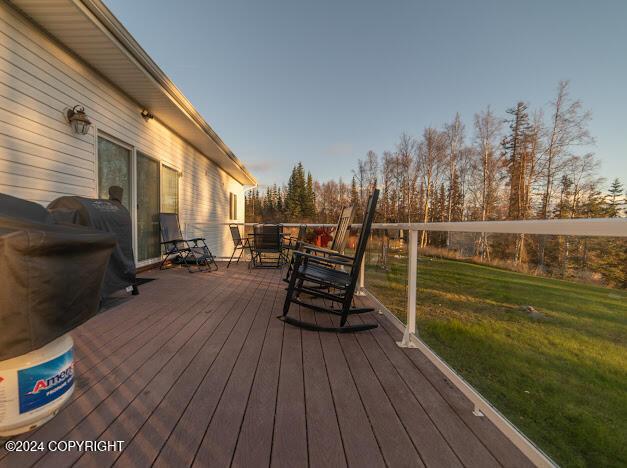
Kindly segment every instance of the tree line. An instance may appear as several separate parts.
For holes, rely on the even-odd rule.
[[[468,127],[458,114],[439,128],[426,127],[419,137],[402,133],[395,148],[379,155],[371,150],[358,162],[348,183],[341,179],[318,182],[298,163],[293,170],[287,185],[267,187],[264,194],[257,190],[250,191],[246,200],[246,217],[251,222],[266,221],[334,223],[344,205],[355,205],[358,219],[363,212],[368,196],[376,186],[381,190],[377,222],[436,222],[583,218],[625,216],[625,193],[623,184],[617,178],[609,184],[599,176],[599,161],[596,155],[581,149],[593,146],[594,140],[589,131],[590,114],[579,101],[570,96],[568,81],[560,81],[555,96],[546,108],[530,109],[526,102],[518,102],[499,116],[489,106],[476,114]],[[508,242],[495,242],[486,233],[474,240],[473,255],[486,262],[495,256],[508,258],[516,265],[532,265],[535,270],[564,277],[581,267],[589,271],[591,263],[605,263],[599,270],[616,270],[610,282],[625,285],[624,267],[618,262],[627,263],[624,243],[616,241],[609,248],[617,261],[595,259],[594,244],[599,240],[515,236]],[[424,231],[420,235],[420,247],[449,247],[450,237]]]

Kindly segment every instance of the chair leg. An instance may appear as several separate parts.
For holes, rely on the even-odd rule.
[[[351,302],[352,302],[349,298],[347,301],[346,299],[342,305],[342,308],[340,326],[343,327],[345,326],[349,313],[350,315],[351,306]]]
[[[244,247],[241,247],[240,250],[240,252],[237,258],[236,263],[238,264],[240,260],[243,255],[244,251]]]
[[[234,249],[229,261],[227,265],[227,269],[228,269],[232,261],[234,256],[237,249],[237,245]],[[239,262],[239,258],[238,256],[238,260]],[[241,252],[240,255],[241,257]]]
[[[288,287],[283,309],[283,317],[287,316],[290,307],[293,300],[294,293],[298,274],[297,273],[300,266],[300,259],[297,259],[295,263],[295,269],[290,278],[289,286]]]
[[[294,258],[294,256],[293,255],[288,265],[288,268],[285,276],[283,279],[283,281],[289,282],[291,274],[293,270]]]

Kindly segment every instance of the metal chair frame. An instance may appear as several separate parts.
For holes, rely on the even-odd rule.
[[[247,248],[250,253],[250,240],[246,237],[242,237],[239,228],[238,224],[230,224],[229,227],[234,245],[234,249],[232,254],[227,265],[228,269],[237,251],[240,250],[240,252],[235,263],[238,264],[243,254]]]
[[[218,271],[218,266],[213,255],[209,249],[204,238],[200,237],[185,239],[182,234],[177,213],[160,213],[160,222],[161,240],[160,244],[165,249],[164,256],[159,268],[163,270],[168,260],[175,264],[185,265],[190,273],[204,271],[212,271],[212,266]],[[192,265],[198,267],[194,272]]]

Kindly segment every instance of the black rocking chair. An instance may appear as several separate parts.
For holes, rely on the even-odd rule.
[[[163,269],[168,260],[175,264],[185,265],[188,269],[190,273],[194,272],[191,267],[196,265],[196,271],[211,271],[213,266],[217,270],[218,266],[213,255],[206,244],[205,239],[200,237],[188,239],[184,239],[181,231],[177,213],[160,213],[159,217],[160,221],[161,243],[165,250],[165,256],[160,265],[160,269]]]
[[[250,251],[250,244],[249,239],[245,237],[243,238],[240,233],[239,226],[235,224],[231,224],[229,227],[234,245],[234,249],[229,261],[227,265],[227,269],[229,267],[237,251],[240,250],[240,252],[237,258],[236,263],[238,263],[244,252],[246,250]]]
[[[328,248],[319,247],[309,244],[303,242],[304,236],[301,239],[299,231],[299,238],[293,250],[301,250],[308,253],[314,253],[319,256],[332,256],[335,254],[343,254],[350,227],[353,220],[354,206],[346,206],[342,211],[338,220],[331,246]],[[284,281],[289,282],[291,273],[294,267],[295,257],[292,256]]]
[[[355,255],[350,256],[334,252],[325,256],[316,255],[316,252],[307,252],[303,250],[294,251],[295,261],[288,288],[282,316],[277,317],[289,324],[313,331],[346,332],[362,331],[376,328],[377,324],[368,323],[347,325],[348,315],[369,312],[375,310],[371,308],[352,307],[353,298],[361,266],[370,234],[380,190],[375,189],[369,200],[361,227]],[[340,316],[340,326],[325,326],[296,319],[288,315],[292,303],[302,306],[317,312],[324,312]],[[330,301],[342,307],[337,309],[317,304],[300,299],[299,293],[305,293],[312,297]],[[308,284],[318,285],[313,287]]]

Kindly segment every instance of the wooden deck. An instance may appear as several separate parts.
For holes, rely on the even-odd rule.
[[[122,452],[85,453],[40,451],[8,454],[0,447],[0,466],[14,467],[27,466],[191,466],[375,466],[531,466],[528,460],[487,419],[473,416],[471,403],[417,350],[400,350],[394,343],[401,335],[383,316],[372,313],[362,319],[379,321],[381,326],[370,332],[341,335],[302,331],[274,318],[281,309],[285,293],[279,270],[247,270],[243,264],[226,270],[223,263],[218,272],[191,275],[180,269],[147,272],[142,275],[158,279],[140,287],[141,294],[97,316],[73,332],[76,348],[76,388],[71,400],[51,422],[20,438],[38,441],[79,440],[124,441]],[[301,318],[312,317],[311,313],[301,309]]]

